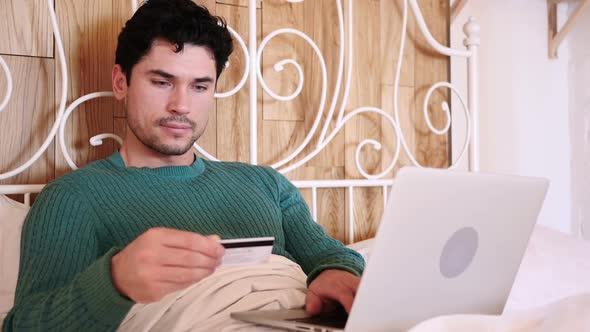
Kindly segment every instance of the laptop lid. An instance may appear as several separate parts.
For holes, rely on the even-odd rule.
[[[370,258],[345,327],[345,331],[405,331],[420,322],[439,315],[463,313],[498,314],[502,312],[548,188],[548,180],[536,178],[432,169],[403,168],[398,173],[379,227]],[[312,324],[303,324],[305,311],[279,311],[274,312],[251,312],[233,313],[232,317],[256,323],[301,331],[342,331],[337,326],[322,326],[318,320]]]
[[[441,315],[463,313],[500,314],[503,310],[549,185],[547,179],[432,169],[404,168],[399,171],[380,225],[370,259],[360,284],[346,327],[347,331],[383,331],[406,330],[426,319]]]

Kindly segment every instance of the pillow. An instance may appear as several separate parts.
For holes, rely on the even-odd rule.
[[[13,306],[19,266],[20,250],[21,231],[24,220],[29,210],[28,206],[13,200],[4,195],[0,195],[0,327],[3,319]]]

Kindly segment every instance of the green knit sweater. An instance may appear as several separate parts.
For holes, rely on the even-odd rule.
[[[115,152],[110,158],[96,162],[53,181],[42,191],[28,215],[23,228],[19,277],[14,308],[4,320],[3,332],[27,330],[44,331],[108,331],[116,329],[134,303],[117,292],[112,283],[110,267],[111,257],[149,228],[160,226],[207,234],[217,234],[224,238],[275,236],[273,253],[284,256],[298,263],[308,275],[308,283],[326,268],[344,269],[360,276],[364,267],[363,258],[326,234],[320,226],[313,221],[308,209],[298,190],[284,177],[270,168],[237,163],[207,161],[197,158],[193,165],[155,168],[126,168],[119,153]]]

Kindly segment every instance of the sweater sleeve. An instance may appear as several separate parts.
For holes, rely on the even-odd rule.
[[[15,299],[15,305],[3,322],[3,332],[27,330],[38,331],[114,331],[118,326],[134,303],[121,296],[113,286],[111,278],[111,258],[119,249],[113,248],[100,254],[94,228],[97,216],[79,193],[69,186],[52,183],[46,187],[36,200],[24,223],[22,236],[19,275]]]
[[[319,224],[314,221],[305,202],[298,189],[283,175],[277,173],[280,205],[282,210],[283,228],[286,239],[286,250],[291,253],[308,277],[307,281],[308,285],[323,271],[327,269],[337,269],[347,271],[358,276],[362,275],[365,265],[364,260],[360,254],[353,250],[346,247],[340,242],[330,237]]]

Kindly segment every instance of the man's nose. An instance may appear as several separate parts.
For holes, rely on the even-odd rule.
[[[190,112],[189,101],[188,91],[184,88],[180,87],[175,87],[171,96],[168,109],[170,113],[171,112],[179,114],[185,114]]]

